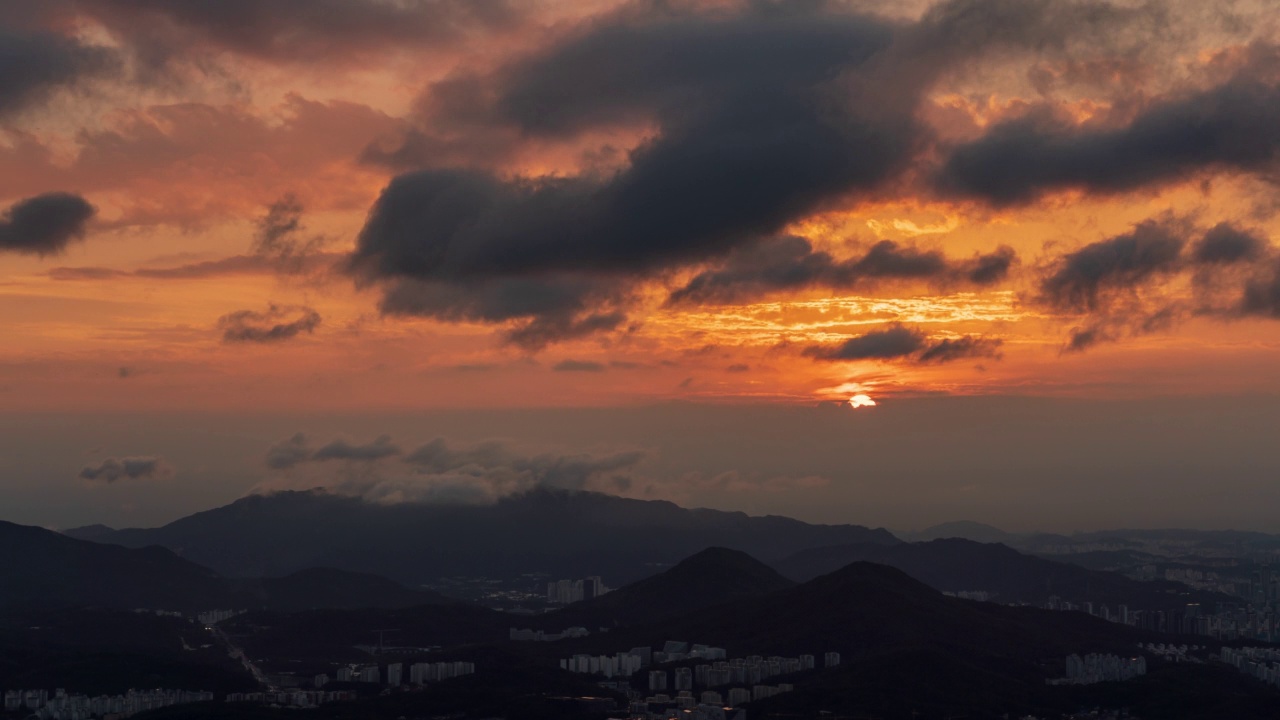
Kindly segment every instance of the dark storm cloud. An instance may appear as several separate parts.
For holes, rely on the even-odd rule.
[[[662,3],[635,3],[580,25],[549,46],[490,71],[461,72],[434,84],[418,104],[416,152],[371,147],[366,159],[392,158],[393,167],[418,167],[392,180],[375,203],[351,257],[351,270],[361,283],[384,288],[383,312],[504,324],[531,349],[567,337],[626,326],[626,288],[678,268],[705,266],[705,273],[671,298],[677,302],[718,301],[755,292],[810,286],[843,287],[864,278],[918,278],[988,284],[1005,277],[1015,256],[1005,248],[961,267],[936,252],[883,244],[857,261],[839,262],[792,238],[777,239],[787,226],[813,213],[885,192],[930,144],[930,134],[916,116],[921,97],[937,78],[987,53],[1064,51],[1072,37],[1105,40],[1112,30],[1132,23],[1135,14],[1103,3],[1060,0],[954,0],[934,7],[917,23],[897,23],[848,12],[833,3],[748,3],[712,11]],[[567,177],[512,177],[480,169],[525,143],[573,141],[596,129],[653,127],[653,133],[626,154],[624,166]],[[513,303],[501,287],[510,284],[532,297]],[[553,292],[546,285],[567,282],[569,291]]]
[[[1192,250],[1192,260],[1199,264],[1220,265],[1254,261],[1262,257],[1267,247],[1267,240],[1228,223],[1220,223],[1208,231]]]
[[[321,324],[321,316],[313,309],[306,307],[284,307],[272,305],[266,312],[242,310],[225,315],[218,320],[217,327],[222,334],[223,342],[232,343],[242,342],[265,343],[279,342],[293,338],[303,333],[311,333]]]
[[[1067,344],[1062,348],[1062,352],[1069,353],[1082,352],[1098,344],[1115,339],[1105,332],[1101,327],[1094,326],[1072,329]]]
[[[834,345],[809,346],[802,351],[803,355],[825,361],[882,360],[910,359],[920,364],[943,363],[971,357],[997,357],[1001,340],[968,336],[931,341],[922,331],[895,324],[883,330],[872,331]]]
[[[1023,204],[1055,190],[1076,189],[1100,193],[1123,192],[1183,179],[1205,170],[1260,172],[1273,171],[1280,154],[1280,87],[1245,75],[1208,90],[1158,102],[1143,110],[1127,125],[1116,128],[1083,127],[1058,119],[1047,110],[995,126],[978,140],[954,149],[944,164],[936,183],[946,193],[980,198],[997,205]]]
[[[38,31],[26,32],[0,27],[0,117],[21,111],[43,100],[56,88],[73,86],[82,79],[107,73],[115,69],[118,61],[114,53],[106,48],[82,45],[74,39],[51,33]]]
[[[1122,290],[1143,284],[1156,275],[1177,272],[1181,266],[1181,253],[1186,241],[1183,229],[1170,222],[1147,221],[1138,225],[1129,233],[1090,244],[1057,260],[1054,270],[1040,282],[1041,295],[1050,305],[1067,310],[1084,311],[1098,309],[1105,291]]]
[[[556,372],[585,372],[598,373],[603,372],[607,369],[604,364],[592,361],[584,361],[567,359],[555,364],[551,369]]]
[[[337,460],[372,461],[401,454],[400,448],[391,442],[391,438],[384,434],[372,442],[362,445],[349,443],[343,440],[335,440],[315,451],[309,459],[314,461]]]
[[[1131,232],[1102,240],[1064,254],[1049,264],[1039,284],[1039,296],[1033,299],[1051,312],[1070,317],[1081,323],[1073,328],[1062,352],[1080,352],[1102,343],[1166,330],[1191,318],[1230,322],[1243,317],[1280,318],[1280,252],[1261,234],[1230,223],[1220,223],[1206,230],[1198,229],[1188,220],[1167,217],[1140,222]]]
[[[596,296],[581,287],[609,276],[628,281],[669,267],[710,259],[755,237],[774,234],[791,221],[844,194],[876,187],[904,163],[916,130],[910,118],[874,122],[838,111],[825,102],[819,87],[846,66],[856,65],[889,43],[892,29],[877,20],[807,11],[770,16],[753,11],[726,19],[684,15],[594,26],[591,31],[489,78],[498,99],[478,111],[481,121],[513,126],[529,135],[560,135],[642,114],[656,118],[661,134],[631,152],[629,167],[613,175],[508,180],[481,171],[432,169],[399,176],[383,191],[359,237],[352,268],[365,280],[412,278],[419,287],[391,283],[383,309],[449,318],[494,321],[555,317],[563,330],[576,331]],[[591,275],[555,292],[539,278],[564,274]],[[590,326],[616,327],[623,319],[611,312],[591,319]],[[510,303],[505,285],[513,285],[528,302]]]
[[[1014,251],[1004,245],[991,253],[963,261],[948,260],[940,251],[919,249],[887,240],[876,243],[860,256],[840,261],[823,251],[814,251],[809,241],[798,237],[786,237],[753,244],[730,253],[721,266],[698,274],[683,287],[671,293],[669,301],[674,304],[691,303],[734,302],[777,291],[818,287],[845,290],[882,280],[923,280],[939,283],[962,282],[979,285],[987,285],[1004,279],[1016,258]]]
[[[852,338],[833,346],[810,346],[803,351],[804,355],[823,360],[856,360],[873,359],[880,360],[901,358],[915,353],[924,347],[926,340],[924,334],[901,325],[896,325],[883,330],[873,331]]]
[[[1272,259],[1268,262],[1269,267],[1260,272],[1260,277],[1249,280],[1245,286],[1240,306],[1240,313],[1246,316],[1256,316],[1280,319],[1280,259]]]
[[[382,313],[390,315],[424,315],[454,321],[481,321],[488,322],[521,321],[504,333],[506,341],[529,350],[538,350],[552,343],[616,329],[626,321],[625,313],[606,308],[621,300],[619,284],[581,273],[505,279],[481,279],[471,282],[433,282],[404,278],[386,284],[379,306]]]
[[[471,31],[512,26],[520,17],[505,0],[271,0],[77,0],[77,5],[142,50],[145,57],[155,59],[190,51],[191,44],[206,44],[241,54],[282,61],[342,61],[352,54],[398,46],[409,47],[432,46],[464,39]]]
[[[978,255],[961,267],[961,271],[968,282],[978,285],[988,285],[1004,280],[1008,275],[1011,269],[1018,261],[1017,254],[1011,247],[1002,245],[991,253]]]
[[[82,197],[68,193],[48,193],[23,200],[10,207],[0,218],[0,250],[42,256],[61,253],[73,240],[83,239],[88,221],[95,215],[96,209]]]
[[[944,363],[962,359],[980,357],[999,358],[999,349],[1003,341],[997,338],[985,338],[974,336],[964,336],[959,338],[946,338],[928,345],[916,359],[920,363],[925,364]]]
[[[113,483],[119,480],[163,479],[173,475],[173,469],[161,457],[143,456],[139,457],[107,458],[97,465],[84,467],[79,473],[79,478],[94,482]]]

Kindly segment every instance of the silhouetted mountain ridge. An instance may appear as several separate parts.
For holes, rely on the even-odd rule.
[[[743,552],[726,548],[714,547],[700,551],[659,574],[648,577],[599,597],[573,604],[544,618],[541,623],[549,629],[564,626],[578,625],[590,628],[651,623],[742,598],[767,594],[795,585],[772,568]]]
[[[1095,570],[1024,554],[1001,544],[981,543],[954,538],[917,543],[904,543],[890,547],[860,544],[804,550],[774,565],[782,574],[795,580],[805,580],[855,561],[868,561],[898,568],[933,588],[943,591],[983,591],[993,593],[995,602],[1042,604],[1053,596],[1079,603],[1087,601],[1110,605],[1114,611],[1119,604],[1128,604],[1134,609],[1176,609],[1191,601],[1209,604],[1232,599],[1224,595],[1194,590],[1177,582],[1163,581],[1139,582],[1115,573]]]
[[[221,609],[271,608],[289,610],[317,607],[399,607],[457,602],[433,592],[414,590],[382,577],[326,568],[307,569],[285,577],[250,580],[227,579],[160,546],[132,548],[80,540],[48,530],[0,521],[0,575],[9,580],[0,584],[0,607],[55,608],[67,607],[138,608],[190,611]]]
[[[160,528],[86,532],[83,536],[131,547],[159,544],[228,576],[251,577],[286,574],[307,567],[321,566],[376,573],[413,586],[451,575],[511,576],[541,569],[560,577],[604,576],[611,585],[650,575],[655,564],[672,564],[708,546],[724,546],[767,559],[779,559],[805,548],[848,543],[898,543],[888,531],[849,525],[815,525],[777,516],[757,517],[708,509],[688,510],[666,501],[630,499],[596,493],[542,489],[503,498],[489,505],[407,503],[381,504],[320,491],[288,492],[246,497],[229,505],[183,518]],[[80,537],[79,529],[67,533]]]

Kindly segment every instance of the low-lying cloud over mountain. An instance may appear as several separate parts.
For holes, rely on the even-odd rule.
[[[259,487],[263,491],[312,486],[320,482],[333,491],[384,503],[431,501],[438,502],[491,502],[504,496],[540,488],[567,490],[626,490],[632,487],[632,476],[645,453],[632,451],[600,455],[582,453],[569,455],[524,453],[496,440],[462,447],[437,438],[405,453],[386,435],[364,444],[338,439],[314,449],[306,435],[299,434],[270,447],[264,461],[270,470],[286,474]],[[341,463],[342,467],[333,468],[330,461]]]
[[[83,480],[109,484],[124,480],[150,480],[171,478],[176,470],[160,456],[132,456],[130,457],[108,457],[97,464],[84,467],[79,473],[78,477]]]

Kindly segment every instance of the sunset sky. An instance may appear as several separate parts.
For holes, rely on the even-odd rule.
[[[480,500],[546,481],[548,464],[583,463],[569,486],[820,520],[911,527],[960,517],[1061,530],[1124,522],[1093,506],[1064,511],[1071,457],[1093,488],[1121,487],[1136,499],[1165,488],[1187,499],[1132,522],[1216,526],[1276,523],[1188,496],[1198,482],[1236,488],[1241,503],[1274,502],[1275,444],[1256,424],[1280,407],[1280,19],[1271,0],[950,0],[942,2],[772,0],[0,0],[0,503],[2,519],[43,524],[155,524],[262,489],[327,485],[384,501],[465,494]],[[1007,463],[960,440],[987,426],[979,446],[995,448],[1015,434],[1045,452]],[[453,448],[434,466],[409,461],[434,440]],[[778,437],[824,440],[820,449],[778,443]],[[1110,444],[1133,437],[1132,455]]]

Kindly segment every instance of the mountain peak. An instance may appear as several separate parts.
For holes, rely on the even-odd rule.
[[[791,587],[794,583],[745,552],[721,547],[709,547],[684,559],[667,570],[618,589],[608,594],[565,609],[561,614],[573,618],[583,625],[643,624],[742,598],[763,595]]]

